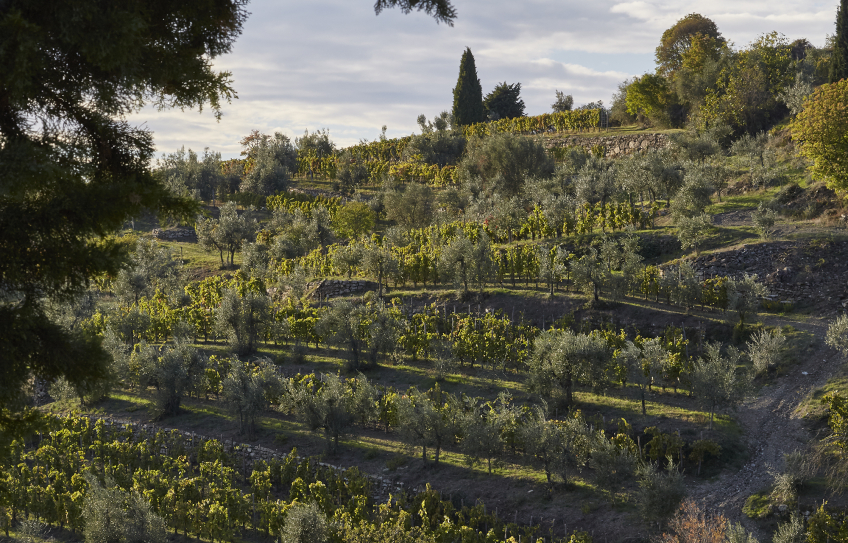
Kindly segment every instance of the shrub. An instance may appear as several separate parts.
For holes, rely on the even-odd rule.
[[[752,338],[747,344],[747,353],[752,362],[755,374],[760,374],[767,371],[770,367],[778,363],[781,357],[781,351],[787,340],[780,329],[776,329],[772,331],[762,330],[754,334]]]
[[[303,503],[295,502],[287,513],[285,523],[280,534],[280,543],[324,543],[328,540],[329,530],[327,519],[315,502]]]
[[[803,543],[807,541],[806,532],[803,521],[798,514],[793,512],[789,521],[778,525],[773,537],[773,543]]]
[[[752,221],[763,239],[768,239],[772,236],[777,214],[774,210],[767,208],[764,203],[761,202],[756,210],[752,214]]]
[[[678,508],[685,495],[685,489],[683,477],[670,457],[665,472],[661,471],[654,463],[648,463],[641,465],[637,472],[639,487],[637,502],[640,511],[645,519],[651,521],[661,521],[671,516]]]
[[[89,485],[83,507],[83,517],[85,521],[84,535],[85,543],[165,543],[167,539],[166,526],[164,520],[155,514],[143,496],[134,491],[125,491],[115,486],[113,481],[107,479],[105,487],[100,484],[95,477],[89,474],[86,478]]]
[[[767,493],[756,493],[751,495],[747,498],[742,510],[744,514],[750,518],[755,519],[763,518],[769,515],[771,500]]]
[[[554,163],[541,143],[523,136],[507,134],[500,134],[489,137],[470,141],[466,156],[459,164],[457,173],[460,179],[464,181],[479,177],[486,187],[490,187],[495,192],[508,196],[519,195],[526,180],[531,177],[548,178],[554,173]]]

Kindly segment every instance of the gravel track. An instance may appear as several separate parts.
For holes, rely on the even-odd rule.
[[[795,365],[788,374],[762,389],[759,396],[742,405],[737,411],[736,417],[743,430],[750,455],[748,462],[738,472],[724,473],[711,482],[695,488],[689,495],[697,501],[703,501],[709,510],[722,512],[732,522],[741,522],[762,541],[764,536],[754,522],[742,514],[742,508],[748,496],[769,486],[773,479],[768,473],[769,467],[781,469],[784,455],[804,447],[810,437],[802,419],[796,414],[796,409],[813,390],[825,384],[842,364],[841,358],[823,344],[828,322],[822,319],[811,319],[804,323],[771,317],[764,320],[766,325],[777,326],[790,324],[797,329],[811,333],[816,337],[818,348],[814,353]]]

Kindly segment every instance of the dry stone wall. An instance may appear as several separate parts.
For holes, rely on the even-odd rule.
[[[196,231],[192,228],[171,228],[167,229],[152,229],[152,235],[158,239],[170,241],[196,241]]]
[[[699,256],[693,262],[694,269],[704,278],[727,276],[738,278],[746,274],[756,274],[759,280],[765,283],[770,292],[769,298],[775,301],[818,305],[826,312],[836,312],[848,308],[848,242],[831,242],[817,243],[789,241],[742,245],[739,249]]]
[[[307,287],[310,291],[309,296],[320,300],[353,294],[370,290],[377,290],[377,282],[362,280],[322,280],[320,281],[308,283]]]
[[[605,150],[605,156],[609,158],[616,158],[628,155],[636,152],[662,149],[670,144],[670,138],[665,134],[655,134],[649,134],[606,136],[589,137],[571,136],[560,138],[552,138],[545,141],[545,147],[550,148],[579,147],[589,152],[601,145]]]

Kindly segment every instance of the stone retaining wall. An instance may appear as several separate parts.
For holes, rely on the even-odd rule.
[[[577,136],[569,136],[561,138],[552,138],[545,141],[545,146],[549,148],[564,147],[579,147],[588,152],[600,145],[605,148],[605,156],[609,158],[615,158],[628,155],[638,151],[656,150],[664,148],[670,144],[670,138],[665,134],[651,134],[585,137]]]
[[[320,281],[308,283],[307,287],[310,289],[309,297],[316,298],[320,300],[357,293],[370,290],[377,290],[377,282],[362,280],[322,280]]]
[[[839,311],[848,307],[848,268],[845,264],[844,256],[848,251],[848,242],[835,242],[819,247],[812,247],[805,242],[789,241],[778,241],[743,246],[738,249],[699,256],[692,261],[694,268],[701,278],[709,278],[725,276],[740,278],[746,274],[757,275],[758,280],[764,283],[769,291],[768,299],[777,302],[785,302],[794,304],[799,302],[819,304],[824,313]]]
[[[192,228],[171,228],[167,229],[152,229],[152,235],[158,239],[172,241],[196,241],[196,231]]]

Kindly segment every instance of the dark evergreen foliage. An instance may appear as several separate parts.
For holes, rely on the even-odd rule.
[[[848,77],[848,0],[841,0],[839,8],[837,12],[836,27],[836,32],[833,42],[833,52],[830,61],[830,66],[829,79],[831,83],[839,81]]]
[[[457,84],[453,91],[453,108],[452,113],[455,126],[462,126],[485,121],[485,109],[483,103],[482,88],[479,80],[473,55],[469,47],[462,56]]]
[[[97,276],[116,276],[125,255],[120,245],[107,238],[128,219],[149,210],[192,217],[197,210],[191,201],[174,196],[149,169],[154,150],[150,131],[130,126],[123,118],[150,102],[161,107],[200,108],[209,104],[218,117],[221,101],[234,96],[229,72],[213,72],[209,60],[229,51],[247,15],[241,0],[210,0],[173,3],[130,0],[108,6],[82,0],[7,0],[0,11],[0,207],[0,249],[5,257],[0,262],[0,423],[1,432],[38,418],[27,404],[26,385],[34,375],[50,380],[63,376],[80,391],[95,387],[107,374],[108,356],[100,347],[100,339],[53,323],[46,304],[64,302],[78,295]]]
[[[497,119],[523,117],[524,115],[525,105],[523,101],[520,97],[521,83],[510,84],[504,83],[496,85],[495,89],[486,96],[483,103],[489,118],[493,120]]]
[[[453,26],[453,22],[456,17],[456,11],[449,0],[377,0],[374,7],[375,11],[378,15],[383,9],[388,8],[399,7],[404,14],[407,14],[414,10],[423,11],[427,14],[435,18],[437,22],[444,22],[450,26]]]

